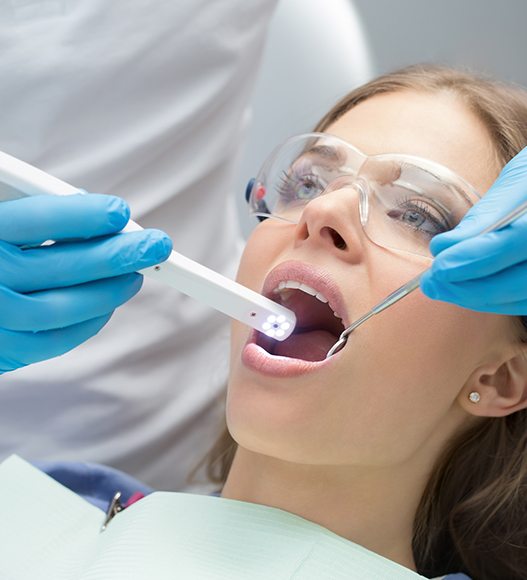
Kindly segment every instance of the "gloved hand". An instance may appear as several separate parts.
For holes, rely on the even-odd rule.
[[[479,236],[477,234],[511,211],[527,198],[527,148],[525,148],[504,167],[496,181],[480,201],[471,208],[455,229],[432,238],[430,249],[435,258],[430,271],[422,276],[420,286],[423,293],[430,297],[478,311],[512,315],[527,315],[527,215],[522,216],[510,225],[500,230]]]
[[[0,373],[12,370],[65,353],[95,335],[109,320],[115,308],[127,301],[139,291],[143,278],[136,271],[163,261],[168,257],[172,247],[171,240],[161,231],[149,230],[127,233],[118,233],[128,222],[130,212],[125,202],[117,197],[94,194],[59,197],[48,195],[19,199],[0,203]],[[58,242],[52,245],[23,249],[27,245],[35,245],[51,239]]]

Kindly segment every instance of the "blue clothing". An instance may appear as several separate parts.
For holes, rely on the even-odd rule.
[[[76,493],[92,504],[106,512],[115,493],[121,490],[121,504],[126,504],[132,495],[137,492],[146,495],[153,493],[153,489],[121,471],[98,464],[79,462],[60,462],[33,462],[33,465],[46,473],[58,482]]]
[[[135,493],[147,495],[155,490],[132,477],[120,471],[103,465],[80,462],[33,462],[33,465],[46,473],[61,484],[78,494],[92,504],[106,511],[113,497],[117,491],[121,492],[121,501],[124,506]],[[460,573],[445,575],[441,580],[471,580],[467,575]],[[219,495],[218,492],[210,495]]]

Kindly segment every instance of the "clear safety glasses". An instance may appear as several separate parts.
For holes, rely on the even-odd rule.
[[[347,189],[358,198],[360,222],[367,237],[374,243],[385,248],[431,257],[428,244],[435,235],[453,229],[479,197],[473,187],[446,167],[419,157],[399,154],[366,155],[342,139],[325,133],[308,133],[291,138],[273,151],[255,179],[250,182],[246,194],[251,213],[261,219],[271,217],[297,224],[305,206],[314,199],[337,190]]]

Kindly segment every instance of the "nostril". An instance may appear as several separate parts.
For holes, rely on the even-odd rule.
[[[338,233],[333,230],[332,230],[331,234],[333,238],[335,246],[339,249],[345,250],[347,246],[344,240]]]
[[[325,228],[329,233],[332,239],[335,246],[339,249],[343,250],[347,248],[347,245],[343,238],[339,235],[337,231],[332,228],[326,227],[328,228]]]

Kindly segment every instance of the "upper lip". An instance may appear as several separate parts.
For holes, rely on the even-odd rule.
[[[345,327],[348,327],[350,323],[348,314],[343,296],[338,286],[333,280],[328,272],[323,269],[313,265],[298,261],[291,260],[282,263],[271,270],[268,274],[264,282],[262,290],[262,294],[271,299],[275,298],[273,292],[281,281],[293,280],[307,285],[324,295],[328,300],[329,306],[340,316]]]

